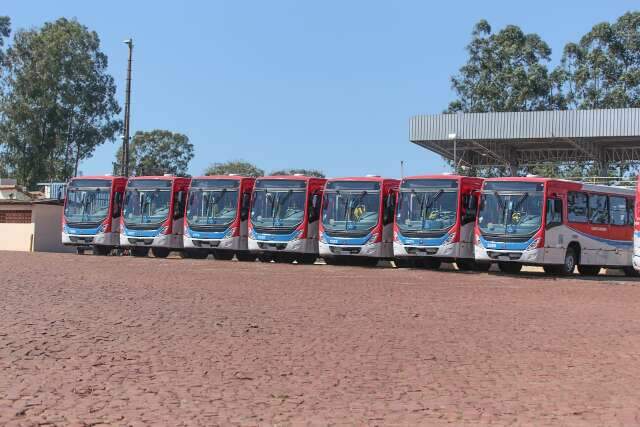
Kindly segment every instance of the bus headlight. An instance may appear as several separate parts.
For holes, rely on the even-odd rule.
[[[327,242],[326,237],[324,233],[320,233],[319,241],[322,243],[326,244]]]
[[[234,236],[236,232],[237,228],[238,227],[229,227],[226,233],[225,234],[225,238],[229,238]]]
[[[372,233],[371,237],[367,240],[366,244],[369,244],[376,243],[378,239],[379,235],[379,233]]]
[[[291,241],[292,240],[296,240],[300,239],[301,236],[303,232],[302,230],[299,230],[293,233]]]
[[[187,225],[184,229],[184,236],[186,237],[190,237],[188,238],[192,237],[191,234],[190,229]]]
[[[525,250],[527,251],[537,249],[540,243],[540,238],[535,238],[527,247]]]
[[[159,228],[157,233],[158,235],[165,234],[166,234],[166,233],[168,229],[169,228],[166,225]]]

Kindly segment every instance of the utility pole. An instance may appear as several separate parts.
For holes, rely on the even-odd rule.
[[[129,177],[129,149],[130,127],[130,108],[131,86],[132,55],[133,45],[132,38],[127,39],[123,42],[128,45],[129,50],[126,85],[126,89],[124,127],[122,158],[122,176]]]
[[[402,159],[400,162],[400,169],[401,179],[405,178],[404,177],[404,162]]]

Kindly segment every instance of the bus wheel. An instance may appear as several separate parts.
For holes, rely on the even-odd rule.
[[[578,265],[577,268],[580,275],[585,276],[597,276],[602,268],[600,266],[584,265]]]
[[[294,255],[283,253],[278,253],[273,256],[275,263],[292,263],[295,259]]]
[[[296,258],[297,263],[299,264],[303,264],[310,265],[314,264],[317,258],[318,257],[314,254],[304,254]]]
[[[166,248],[158,247],[154,247],[150,249],[155,258],[167,258],[170,253],[170,249]]]
[[[236,252],[236,257],[238,261],[245,262],[255,262],[256,258],[257,258],[255,254],[248,251],[244,251],[240,252]]]
[[[105,256],[109,255],[111,251],[111,247],[99,245],[93,247],[93,253],[96,255]]]
[[[518,263],[510,262],[499,262],[498,265],[500,271],[506,273],[511,274],[515,274],[520,272],[522,268],[522,265]]]
[[[272,257],[270,254],[263,253],[258,255],[258,260],[261,262],[267,263],[271,262],[273,258]]]
[[[394,263],[397,268],[411,268],[415,266],[414,260],[409,259],[405,258],[396,258],[395,260],[394,258]]]
[[[545,274],[552,275],[558,274],[558,266],[554,265],[544,265],[543,268]]]
[[[473,264],[472,269],[473,271],[484,272],[488,272],[491,267],[491,263],[483,262],[478,262],[474,261]]]
[[[433,258],[424,258],[426,259],[422,259],[416,260],[416,262],[417,266],[422,268],[431,269],[435,270],[440,268],[441,264],[441,261],[437,259]]]
[[[456,261],[456,265],[459,271],[469,271],[473,270],[474,265],[474,261],[468,260],[459,259],[457,260]]]
[[[573,274],[577,263],[576,257],[576,253],[573,247],[569,247],[565,255],[564,263],[558,266],[558,275],[569,275]]]
[[[626,277],[640,277],[640,272],[638,272],[635,268],[631,267],[625,267],[622,269]]]
[[[234,253],[230,251],[214,251],[213,254],[214,259],[228,261],[233,259]]]
[[[208,256],[208,251],[204,250],[192,249],[184,249],[179,255],[183,258],[202,259],[206,259]]]
[[[377,266],[378,262],[378,258],[366,257],[353,257],[353,265],[365,267],[373,267]]]
[[[135,257],[147,257],[149,252],[149,248],[143,247],[131,247],[130,250],[130,254]]]
[[[84,255],[85,251],[85,248],[83,247],[77,246],[76,249],[76,253],[79,255]]]

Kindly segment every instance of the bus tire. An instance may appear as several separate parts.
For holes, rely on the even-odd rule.
[[[554,275],[558,274],[558,266],[554,265],[544,265],[543,268],[544,272],[549,275]]]
[[[436,270],[440,268],[442,262],[439,259],[435,258],[421,258],[415,261],[418,267],[428,269]]]
[[[184,249],[180,254],[181,258],[202,259],[206,259],[208,256],[208,251],[199,249]]]
[[[345,257],[335,256],[326,256],[328,257],[324,257],[324,260],[327,265],[338,266],[342,266],[347,265],[347,261],[346,261]]]
[[[474,264],[475,263],[471,260],[465,259],[459,259],[455,261],[457,269],[461,271],[469,271],[473,270]]]
[[[515,274],[519,273],[522,269],[522,264],[517,263],[513,262],[498,262],[498,267],[501,272],[511,274]]]
[[[354,265],[358,266],[367,267],[376,267],[378,264],[378,258],[366,257],[353,257]]]
[[[640,277],[640,272],[638,272],[635,268],[631,267],[623,267],[623,273],[628,277]]]
[[[109,255],[111,251],[112,248],[107,246],[97,245],[93,247],[93,251],[94,255],[105,256]]]
[[[577,257],[576,251],[573,246],[569,246],[566,252],[565,256],[564,263],[558,266],[558,274],[564,276],[570,275],[574,273],[575,268],[578,262]]]
[[[585,276],[597,276],[600,272],[601,268],[600,266],[586,265],[579,265],[578,264],[577,269],[580,275]]]
[[[296,258],[296,262],[299,264],[311,265],[314,264],[317,258],[318,257],[314,254],[302,254]]]
[[[295,260],[295,256],[291,254],[283,253],[277,253],[276,255],[275,253],[273,258],[276,263],[283,263],[287,264],[291,263]]]
[[[230,251],[222,251],[216,250],[214,251],[213,252],[213,257],[216,261],[217,260],[229,261],[233,259],[234,253]]]
[[[236,257],[238,261],[243,262],[255,262],[257,257],[256,254],[252,253],[248,251],[244,251],[240,252],[236,252]]]
[[[169,248],[157,247],[153,247],[152,246],[151,251],[154,257],[159,258],[166,258],[168,257],[170,253],[170,249]]]
[[[405,258],[396,258],[395,260],[394,258],[394,263],[397,268],[413,268],[415,265],[414,260]]]
[[[257,256],[257,257],[260,262],[267,263],[271,262],[273,260],[272,254],[262,253]]]
[[[131,246],[130,251],[131,256],[138,257],[147,257],[149,252],[149,248],[143,247],[132,247]]]
[[[483,262],[478,262],[474,261],[473,264],[472,270],[474,271],[483,272],[488,272],[491,267],[491,263]]]
[[[80,246],[76,246],[76,254],[79,255],[84,255],[85,253],[85,248]]]

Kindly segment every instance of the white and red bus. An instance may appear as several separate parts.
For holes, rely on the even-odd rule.
[[[479,191],[483,182],[482,178],[453,175],[423,175],[404,178],[400,185],[394,230],[394,252],[395,262],[398,267],[415,267],[438,268],[442,262],[455,262],[459,270],[477,269],[486,271],[491,264],[486,263],[477,265],[474,261],[474,246],[473,241]]]
[[[597,275],[603,267],[623,269],[626,275],[634,275],[636,271],[632,267],[634,189],[536,177],[518,178],[488,178],[483,183],[475,234],[475,261],[497,263],[502,272],[516,273],[525,265],[543,266],[546,273],[566,275],[573,273],[576,266],[581,275]]]
[[[322,220],[320,226],[320,255],[327,264],[344,264],[375,265],[381,259],[393,259],[393,228],[396,199],[400,181],[376,176],[366,176],[364,177],[336,178],[327,180],[322,206]]]
[[[184,253],[186,257],[204,259],[212,252],[214,259],[229,260],[235,255],[239,261],[255,261],[256,256],[248,251],[248,220],[250,209],[251,194],[255,183],[255,178],[233,175],[209,176],[196,177],[191,180],[184,221]]]
[[[310,264],[314,263],[318,255],[318,227],[319,213],[325,179],[298,175],[290,176],[268,176],[258,178],[255,183],[252,198],[249,225],[248,248],[263,262],[275,261],[288,263],[295,261],[299,263]]]
[[[129,178],[126,188],[121,224],[120,245],[129,249],[132,256],[147,256],[150,249],[154,256],[163,258],[168,256],[171,250],[183,250],[183,233],[185,204],[190,178],[178,177],[170,175],[162,176],[142,176]]]
[[[75,246],[78,253],[82,254],[86,248],[92,248],[94,253],[100,255],[107,255],[111,250],[119,245],[119,232],[122,201],[127,178],[111,176],[87,176],[72,178],[67,186],[62,222],[62,244],[70,246]]]

